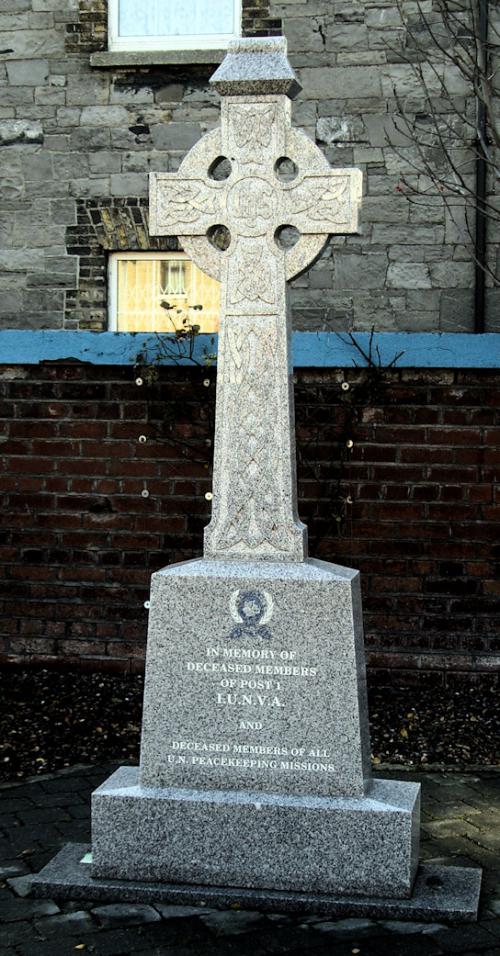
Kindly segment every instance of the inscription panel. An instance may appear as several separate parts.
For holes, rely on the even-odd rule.
[[[256,790],[270,792],[330,795],[345,791],[346,779],[353,795],[364,792],[357,693],[345,679],[356,660],[359,637],[353,625],[350,580],[330,580],[336,601],[327,583],[320,591],[313,580],[294,587],[282,579],[256,580],[186,579],[182,582],[183,610],[176,616],[176,590],[182,586],[167,569],[154,576],[153,614],[149,638],[146,695],[141,762],[141,782],[147,786]],[[307,612],[308,606],[315,607],[312,619]],[[155,707],[148,709],[147,700],[155,700]]]

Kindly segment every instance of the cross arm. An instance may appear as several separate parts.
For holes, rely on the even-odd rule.
[[[361,200],[362,186],[362,174],[359,169],[336,169],[323,173],[306,174],[297,185],[291,184],[284,188],[281,199],[283,221],[295,227],[303,234],[311,234],[326,233],[335,234],[352,233],[358,231],[358,213]]]
[[[181,177],[178,173],[168,174],[158,174],[152,178],[151,187],[150,229],[151,234],[190,236],[204,235],[210,227],[220,222],[222,212],[221,191],[215,182],[211,185],[199,177]]]
[[[221,154],[221,130],[217,129],[201,138],[191,150],[181,164],[177,173],[151,173],[150,178],[150,235],[204,236],[211,226],[220,223],[223,210],[225,183],[211,178],[211,169]]]

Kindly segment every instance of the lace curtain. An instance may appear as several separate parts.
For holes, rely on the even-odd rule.
[[[192,35],[230,34],[235,32],[234,15],[234,0],[119,0],[119,35],[123,37],[128,36],[169,36]]]

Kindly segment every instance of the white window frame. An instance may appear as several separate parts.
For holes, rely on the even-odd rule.
[[[118,331],[118,262],[125,260],[156,260],[175,259],[190,262],[189,258],[186,253],[165,251],[161,252],[124,252],[118,251],[110,254],[108,264],[108,331],[117,332]]]
[[[108,50],[113,51],[162,51],[212,49],[226,48],[230,40],[237,38],[241,31],[241,0],[233,0],[235,32],[230,34],[159,36],[148,37],[143,35],[120,37],[119,32],[119,0],[108,0]],[[217,0],[210,0],[210,2],[217,2]]]
[[[114,332],[127,331],[118,328],[118,263],[130,259],[135,262],[146,259],[162,260],[171,259],[180,260],[196,267],[196,263],[184,252],[171,252],[166,248],[163,252],[124,252],[119,251],[109,253],[108,260],[108,319],[107,332]],[[172,298],[179,299],[185,299],[188,309],[190,308],[188,302],[189,290],[184,293],[171,293]],[[193,318],[196,323],[197,313],[193,313]],[[174,332],[174,324],[171,329],[163,330]],[[214,334],[213,330],[208,330],[210,334]]]

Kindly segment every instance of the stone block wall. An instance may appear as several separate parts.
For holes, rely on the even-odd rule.
[[[91,56],[107,49],[106,0],[4,0],[0,14],[0,205],[0,328],[106,329],[106,289],[107,252],[111,249],[136,249],[129,231],[131,208],[143,208],[142,249],[157,248],[147,237],[147,182],[149,170],[175,170],[193,142],[219,122],[218,96],[207,87],[214,64],[145,64],[142,60],[110,68],[91,65]],[[408,59],[408,36],[396,6],[388,0],[243,0],[243,27],[245,34],[286,34],[291,59],[304,87],[294,106],[295,122],[315,138],[333,165],[360,165],[366,173],[362,236],[335,239],[308,273],[291,283],[295,327],[307,329],[396,329],[412,331],[473,331],[473,261],[459,202],[452,211],[435,195],[426,206],[410,204],[401,191],[401,176],[418,176],[418,150],[402,133],[396,115],[401,102],[410,118],[426,109],[417,75]],[[451,67],[442,65],[440,71],[460,110],[472,108],[471,91]],[[499,330],[499,288],[487,290],[487,331]],[[90,209],[102,209],[109,202],[115,215],[103,241]],[[466,132],[457,129],[456,157],[471,166]],[[416,4],[403,0],[404,11],[419,29]],[[443,161],[436,145],[427,148],[433,163]],[[490,232],[492,257],[499,237]],[[436,108],[440,108],[439,83],[435,82]],[[432,11],[432,0],[424,0],[425,11]],[[456,117],[444,116],[444,121],[456,125]]]
[[[164,565],[199,556],[210,507],[204,495],[210,490],[215,370],[168,367],[151,384],[135,385],[134,368],[64,362],[0,368],[0,427],[3,433],[0,490],[4,518],[0,535],[0,660],[128,670],[143,669],[150,574]],[[311,555],[361,569],[369,667],[395,682],[423,677],[441,684],[449,673],[467,676],[499,667],[500,547],[498,538],[500,457],[500,372],[496,370],[402,370],[298,370],[296,390],[300,515],[309,525]]]
[[[455,196],[446,202],[432,189],[427,201],[408,201],[402,181],[423,185],[426,176],[421,152],[435,169],[446,169],[443,145],[449,146],[454,164],[468,182],[473,183],[474,169],[471,127],[465,126],[463,117],[475,113],[470,88],[457,68],[440,55],[426,32],[423,16],[432,24],[437,4],[426,0],[421,5],[405,0],[400,5],[389,0],[335,0],[276,4],[282,15],[292,61],[304,86],[296,107],[296,119],[316,140],[333,166],[358,165],[365,171],[365,195],[362,212],[363,236],[336,239],[311,273],[296,281],[293,300],[297,322],[333,326],[421,331],[474,331],[474,261],[466,221],[466,205]],[[498,280],[488,277],[487,330],[497,331],[499,298],[497,258],[498,226],[490,226],[488,260]],[[432,97],[432,108],[439,117],[440,141],[435,132],[420,75],[422,70]],[[414,140],[408,131],[416,116],[430,130],[421,142]],[[498,24],[498,8],[492,3],[490,13],[493,32]],[[442,95],[443,85],[452,95],[454,109]],[[418,50],[411,42],[415,35],[421,37]],[[469,208],[468,221],[473,224],[475,215]],[[400,10],[406,16],[409,29],[403,24]],[[444,36],[439,26],[435,27],[438,38]]]

